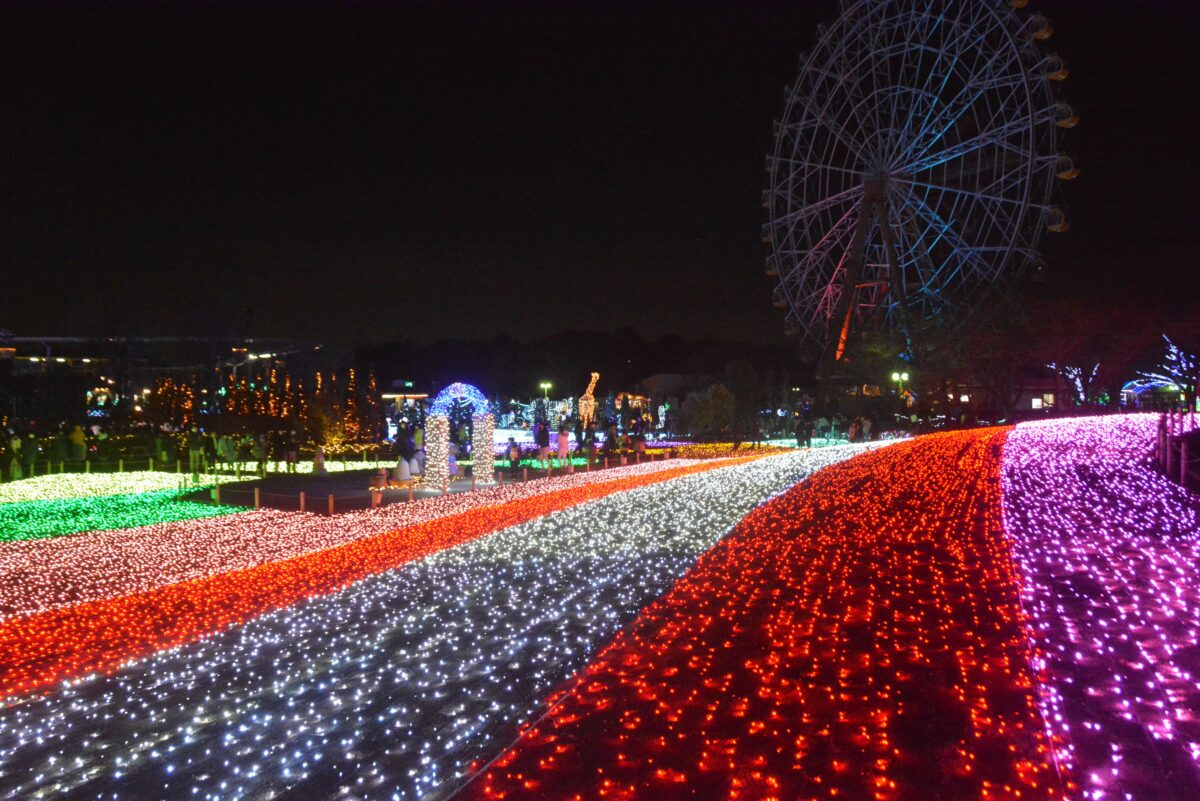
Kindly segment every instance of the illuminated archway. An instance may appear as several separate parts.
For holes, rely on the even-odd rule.
[[[487,399],[480,390],[470,384],[454,383],[445,388],[434,398],[426,424],[426,479],[434,486],[439,486],[449,478],[449,456],[450,414],[457,407],[469,404],[472,422],[472,440],[473,474],[477,482],[490,483],[494,481],[493,431],[494,423]]]

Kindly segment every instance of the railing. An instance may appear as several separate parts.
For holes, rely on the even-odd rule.
[[[1161,415],[1155,447],[1155,461],[1159,468],[1171,480],[1186,488],[1200,487],[1200,472],[1195,468],[1200,461],[1200,447],[1196,447],[1189,435],[1196,430],[1195,414],[1176,413],[1172,411]]]
[[[31,463],[15,460],[0,472],[0,481],[8,481],[51,474],[64,474],[113,473],[137,471],[156,470],[152,457],[126,457],[99,459],[92,458],[55,460],[47,458],[38,458]],[[20,475],[14,467],[19,462]]]
[[[303,490],[291,493],[269,492],[258,486],[245,486],[246,482],[230,484],[221,484],[222,474],[203,476],[202,483],[196,485],[198,490],[207,487],[212,505],[226,505],[259,509],[263,507],[331,515],[341,511],[359,510],[378,507],[386,503],[385,489],[400,489],[401,498],[390,502],[413,502],[419,490],[423,496],[448,494],[452,491],[465,491],[467,482],[473,492],[477,487],[475,475],[460,475],[437,486],[421,480],[388,483],[388,487],[374,486],[362,492],[348,492],[329,493],[323,497]],[[646,462],[665,461],[673,457],[671,453],[653,454],[635,454],[626,455],[597,455],[590,459],[569,460],[565,463],[529,463],[524,461],[514,468],[507,460],[497,460],[495,484],[501,486],[507,483],[524,483],[530,480],[590,471]],[[181,488],[186,490],[189,473],[181,474]]]
[[[93,457],[53,459],[40,457],[31,463],[16,460],[0,469],[0,482],[51,474],[121,473],[135,471],[154,471],[183,474],[215,475],[219,474],[251,477],[259,473],[257,461],[253,460],[214,463],[206,459],[201,460],[198,470],[192,471],[189,458],[178,458],[168,462],[145,456],[124,456],[120,457],[97,458]],[[340,472],[375,468],[393,463],[395,459],[382,459],[379,452],[371,459],[364,450],[361,456],[332,458],[325,459],[325,467],[328,472]],[[266,461],[264,473],[311,472],[313,461],[309,458],[295,463],[296,469],[289,471],[285,460]]]

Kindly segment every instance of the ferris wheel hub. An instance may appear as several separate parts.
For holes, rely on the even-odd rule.
[[[886,193],[888,181],[888,176],[874,176],[864,178],[863,184],[864,194],[864,198],[871,201],[878,201],[882,200]]]

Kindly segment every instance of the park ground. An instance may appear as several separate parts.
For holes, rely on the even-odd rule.
[[[0,798],[657,799],[1137,799],[1200,799],[1200,607],[1198,498],[1157,472],[1152,458],[1157,418],[1124,414],[948,432],[894,442],[821,448],[728,450],[557,475],[328,513],[214,504],[170,474],[43,476],[0,488]]]

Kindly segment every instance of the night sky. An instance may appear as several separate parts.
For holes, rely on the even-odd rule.
[[[233,7],[33,3],[0,11],[4,99],[0,111],[0,256],[4,266],[0,326],[19,334],[242,334],[350,342],[508,334],[527,339],[567,329],[635,328],[651,338],[667,334],[765,342],[782,340],[782,316],[772,307],[761,242],[763,163],[800,52],[813,44],[816,24],[835,15],[834,0],[725,3],[254,4],[251,11]],[[1200,26],[1193,2],[1033,0],[1057,25],[1051,44],[1073,68],[1063,93],[1083,118],[1066,143],[1084,172],[1067,193],[1074,229],[1052,240],[1050,292],[1100,289],[1147,303],[1196,295],[1200,226],[1195,217],[1200,165],[1197,149]]]

